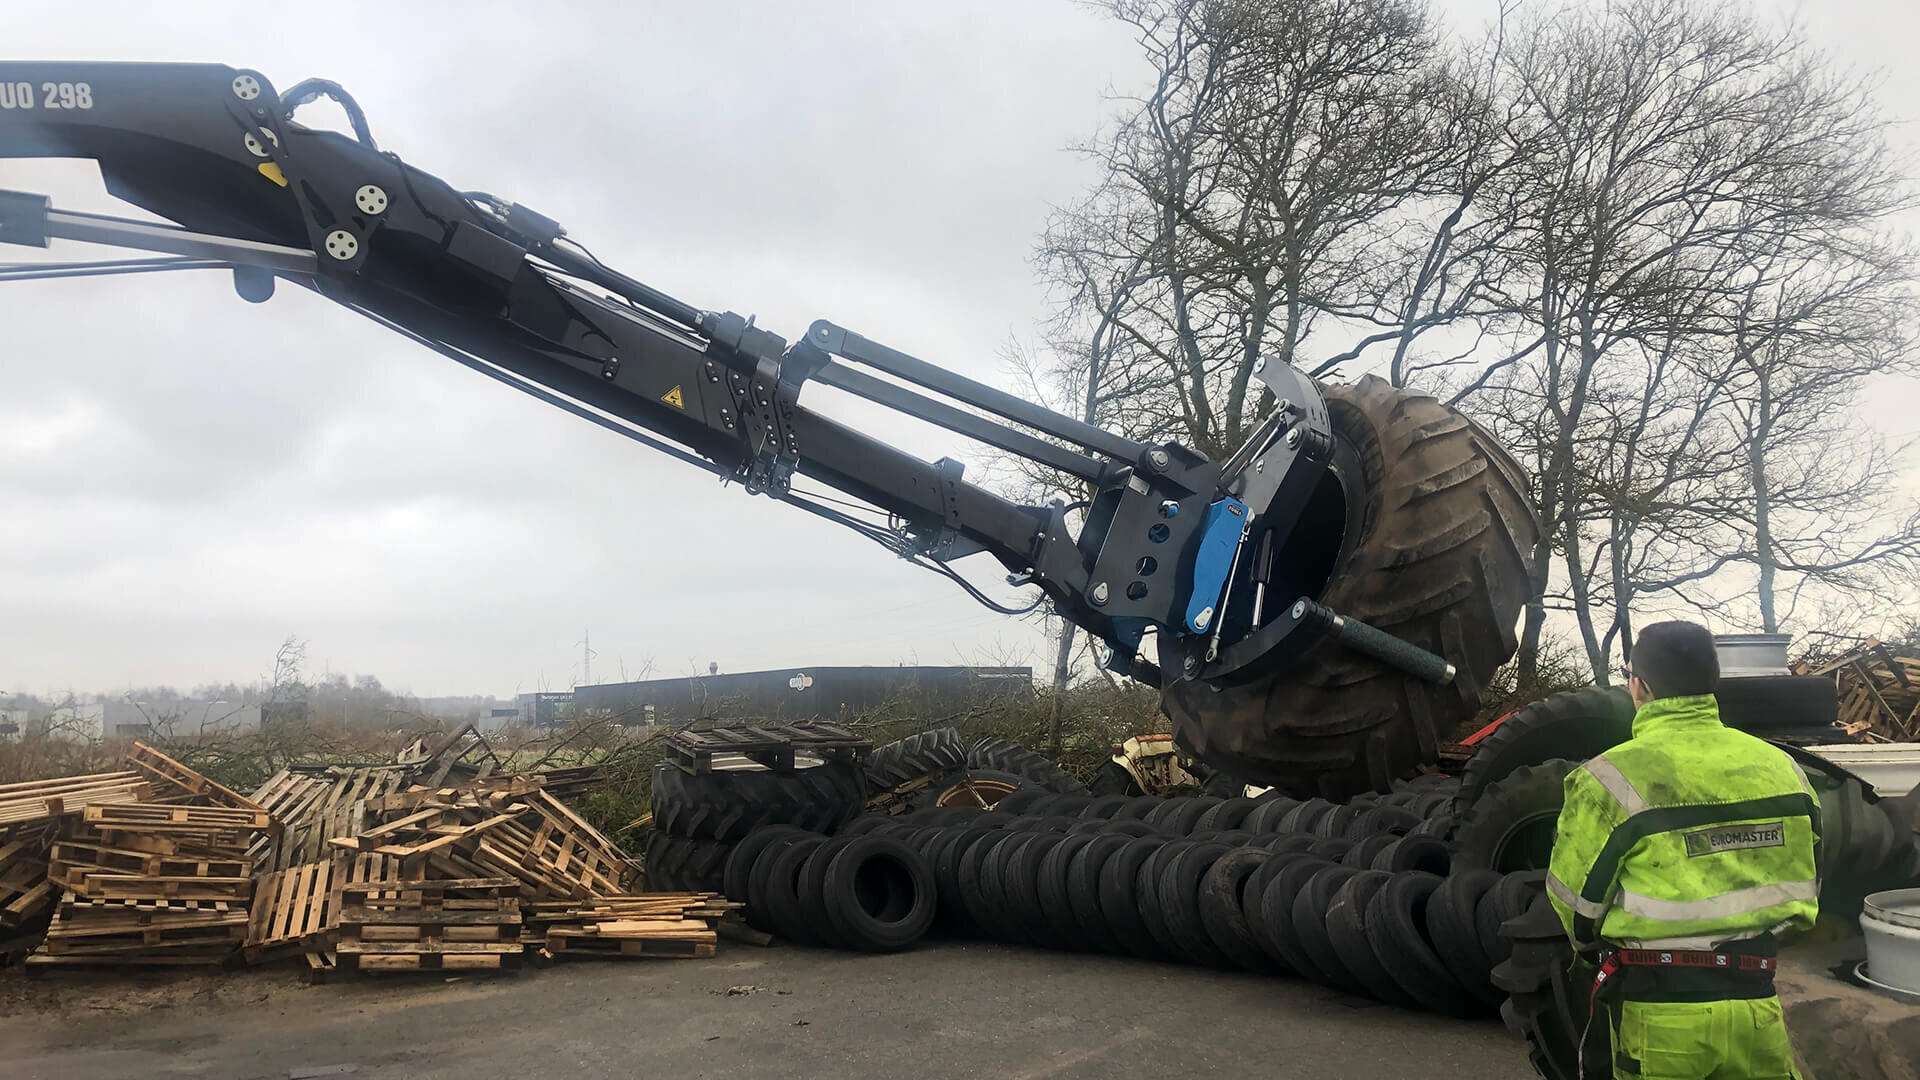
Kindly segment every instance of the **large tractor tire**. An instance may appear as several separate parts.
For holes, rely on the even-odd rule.
[[[1631,738],[1635,706],[1626,687],[1588,687],[1550,695],[1513,713],[1480,742],[1463,768],[1452,811],[1458,816],[1466,816],[1485,790],[1519,769],[1559,758],[1579,763],[1596,756]]]
[[[1325,387],[1335,444],[1326,485],[1295,532],[1301,543],[1332,542],[1305,532],[1345,527],[1319,602],[1446,658],[1458,671],[1450,685],[1431,684],[1329,641],[1247,683],[1217,688],[1192,679],[1171,684],[1162,700],[1183,745],[1218,769],[1297,794],[1340,799],[1389,786],[1437,757],[1438,744],[1478,708],[1481,685],[1517,650],[1515,625],[1530,590],[1532,549],[1539,532],[1522,471],[1510,455],[1476,424],[1434,399],[1368,376],[1355,385]]]

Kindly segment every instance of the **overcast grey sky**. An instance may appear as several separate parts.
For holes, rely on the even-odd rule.
[[[314,669],[369,673],[422,695],[562,688],[581,676],[579,639],[591,629],[597,678],[657,674],[847,663],[1043,661],[1039,628],[997,615],[849,533],[705,476],[469,373],[299,289],[247,306],[218,275],[0,285],[0,691],[90,690],[258,677],[287,633],[308,639]],[[361,3],[330,1],[248,10],[207,3],[92,3],[84,16],[33,5],[9,15],[8,58],[212,61],[260,69],[283,88],[308,75],[336,79],[359,98],[383,147],[463,188],[484,188],[549,213],[614,266],[700,306],[745,311],[789,338],[820,316],[979,378],[1001,377],[996,350],[1045,310],[1028,258],[1049,206],[1070,200],[1094,175],[1066,146],[1099,124],[1107,88],[1134,86],[1140,74],[1124,32],[1073,4],[1063,2]],[[1920,89],[1905,52],[1920,33],[1920,15],[1907,0],[1831,0],[1804,13],[1811,31],[1847,65],[1889,69],[1888,108],[1903,113]],[[0,161],[0,187],[46,192],[66,208],[118,211],[89,163]],[[929,459],[963,447],[926,429],[883,421],[881,431]],[[1888,430],[1912,431],[1911,396],[1903,390],[1875,412]],[[1441,0],[1439,7],[1464,24],[1484,19],[1494,0]]]

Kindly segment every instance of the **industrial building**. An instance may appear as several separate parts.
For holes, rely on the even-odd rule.
[[[844,719],[884,706],[909,705],[933,714],[958,710],[992,700],[1033,694],[1031,667],[917,666],[855,666],[776,670],[731,674],[715,674],[576,687],[571,705],[582,715],[601,712],[632,725],[705,718]]]

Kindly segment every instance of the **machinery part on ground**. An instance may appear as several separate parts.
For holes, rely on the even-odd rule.
[[[1294,793],[1343,797],[1364,790],[1383,790],[1437,757],[1438,740],[1478,707],[1480,687],[1517,648],[1514,627],[1529,588],[1532,548],[1539,531],[1519,466],[1486,432],[1429,396],[1410,394],[1369,375],[1357,385],[1326,390],[1335,444],[1328,499],[1338,500],[1349,530],[1335,541],[1340,549],[1319,600],[1337,610],[1442,656],[1457,668],[1453,682],[1441,686],[1326,643],[1247,682],[1217,688],[1195,681],[1176,682],[1165,690],[1164,702],[1181,742],[1214,767],[1257,781],[1271,781]]]
[[[1204,785],[1185,760],[1170,733],[1150,733],[1129,737],[1098,770],[1088,786],[1096,795],[1162,796],[1181,791],[1200,790]]]
[[[1058,793],[1087,794],[1087,788],[1049,758],[1003,738],[988,736],[977,741],[967,752],[967,764],[970,768],[995,770],[1016,775],[1045,790]]]
[[[673,836],[733,842],[762,827],[781,823],[823,833],[835,831],[859,814],[865,802],[864,778],[856,765],[830,761],[785,772],[754,765],[693,775],[668,762],[659,762],[653,769],[652,805],[656,830]]]
[[[731,843],[674,836],[657,830],[649,837],[644,854],[645,879],[649,890],[664,892],[723,892],[725,863],[733,848]]]
[[[1626,687],[1587,687],[1551,695],[1532,703],[1507,716],[1477,744],[1461,772],[1460,783],[1454,799],[1454,813],[1464,818],[1486,789],[1519,769],[1559,758],[1581,763],[1631,738],[1635,707]]]
[[[1507,919],[1501,928],[1510,954],[1493,969],[1493,983],[1509,995],[1500,1012],[1509,1030],[1528,1041],[1531,1065],[1545,1080],[1580,1080],[1582,1041],[1588,1067],[1612,1072],[1611,1030],[1605,1021],[1588,1024],[1592,970],[1576,960],[1563,926],[1541,889],[1521,915]]]
[[[1842,738],[1836,727],[1839,716],[1839,697],[1833,678],[1782,674],[1721,678],[1715,692],[1723,723],[1730,727],[1763,736],[1791,731],[1824,730],[1836,741]]]
[[[944,773],[966,763],[966,748],[958,731],[950,725],[917,734],[874,748],[864,764],[869,791],[884,792],[926,776]]]
[[[1569,760],[1554,760],[1520,768],[1486,788],[1461,818],[1453,843],[1453,859],[1465,868],[1489,869],[1505,873],[1545,868],[1552,851],[1559,814],[1564,802],[1564,780],[1579,764]]]

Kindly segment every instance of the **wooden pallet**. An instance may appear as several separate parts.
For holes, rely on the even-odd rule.
[[[130,964],[141,965],[218,964],[226,961],[245,938],[248,915],[244,906],[224,904],[155,904],[70,900],[61,902],[46,933],[46,939],[27,964]]]
[[[127,756],[127,762],[163,788],[170,787],[207,805],[266,814],[265,808],[246,797],[206,777],[145,743],[136,742],[133,749]]]
[[[334,949],[339,968],[347,970],[486,970],[516,967],[524,948],[520,941],[519,882],[509,877],[424,881],[347,882],[340,888],[339,939]]]
[[[28,825],[0,831],[0,931],[17,926],[45,911],[58,896],[59,886],[48,879],[48,853],[51,841],[44,825]]]
[[[120,772],[0,785],[0,827],[31,822],[43,822],[81,811],[85,806],[101,804],[125,804],[145,801],[152,796],[151,785],[136,772]]]
[[[224,877],[181,877],[85,873],[60,880],[64,887],[84,897],[92,899],[247,901],[251,895],[253,880],[250,876]]]
[[[86,823],[101,831],[117,830],[146,833],[260,832],[270,830],[274,824],[272,816],[268,811],[180,805],[118,804],[114,805],[90,805],[84,808],[82,816]]]
[[[137,875],[183,877],[241,877],[251,874],[252,861],[244,856],[218,856],[174,853],[162,854],[101,844],[62,839],[52,846],[50,860],[58,873],[83,872],[104,872]]]
[[[281,822],[282,832],[277,838],[261,837],[251,850],[262,872],[332,860],[334,851],[326,842],[333,837],[356,836],[370,824],[367,802],[389,795],[409,785],[407,768],[400,766],[360,766],[352,767],[328,767],[320,771],[286,770],[272,778],[252,795]]]
[[[245,942],[245,958],[256,963],[297,950],[306,953],[326,949],[338,924],[333,875],[346,872],[343,862],[335,862],[304,865],[262,876],[257,880]]]
[[[739,755],[776,771],[791,772],[796,768],[796,755],[803,752],[825,759],[860,763],[871,751],[871,742],[845,728],[825,722],[766,725],[730,724],[705,720],[668,735],[663,741],[664,759],[696,776],[713,771],[716,757]]]

